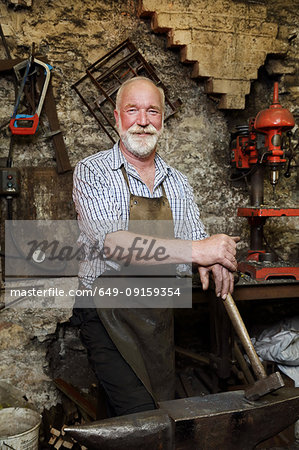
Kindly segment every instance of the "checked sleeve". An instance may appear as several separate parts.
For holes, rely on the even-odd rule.
[[[105,241],[106,234],[121,230],[127,230],[127,225],[122,219],[121,206],[116,200],[113,195],[113,191],[107,183],[107,179],[104,174],[90,165],[80,161],[77,165],[74,172],[74,177],[73,198],[78,216],[78,222],[81,233],[79,243],[86,245],[92,246],[94,251],[95,245],[100,253]]]

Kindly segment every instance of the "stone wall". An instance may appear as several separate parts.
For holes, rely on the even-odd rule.
[[[205,78],[205,92],[212,94],[219,94],[220,100],[218,107],[222,109],[244,109],[245,103],[245,95],[250,93],[250,82],[257,78],[257,70],[264,62],[268,53],[283,54],[287,52],[287,43],[281,39],[277,39],[278,24],[267,21],[267,9],[265,5],[253,2],[244,2],[229,0],[217,0],[211,3],[205,0],[168,2],[170,1],[142,0],[140,4],[139,13],[141,17],[152,16],[151,27],[156,32],[168,32],[168,47],[181,47],[181,62],[194,64],[192,74],[192,78]]]
[[[72,1],[35,0],[30,7],[22,8],[23,1],[16,7],[11,7],[11,2],[0,3],[0,19],[13,57],[27,57],[32,43],[36,44],[37,51],[46,56],[53,66],[52,80],[59,118],[71,162],[73,166],[83,157],[110,147],[110,140],[99,128],[71,87],[85,72],[86,67],[124,40],[129,37],[155,69],[169,91],[170,99],[182,99],[182,106],[179,112],[167,122],[164,136],[160,145],[160,153],[170,163],[188,175],[207,230],[211,233],[227,233],[241,236],[240,250],[245,249],[248,242],[247,220],[236,218],[237,207],[247,205],[249,197],[245,184],[232,185],[229,179],[231,173],[229,144],[230,132],[236,124],[246,123],[249,117],[270,104],[273,80],[280,79],[281,103],[290,109],[298,120],[296,105],[298,98],[298,73],[295,69],[298,56],[298,11],[291,0],[278,2],[262,1],[266,22],[278,25],[278,39],[284,42],[285,56],[273,55],[268,56],[246,98],[245,111],[219,111],[219,96],[209,96],[204,80],[192,78],[192,67],[181,62],[179,51],[168,48],[167,35],[153,33],[148,19],[138,17],[138,0],[99,0],[95,2],[90,0]],[[41,408],[56,403],[58,394],[46,373],[53,374],[50,370],[47,349],[53,345],[60,356],[61,365],[67,364],[66,347],[78,346],[78,351],[84,353],[75,335],[67,332],[67,346],[61,336],[63,328],[60,324],[67,321],[71,311],[48,311],[38,310],[26,311],[9,309],[0,314],[0,376],[25,390],[28,398],[33,401]],[[42,123],[36,136],[30,139],[18,139],[14,145],[14,163],[16,167],[55,167],[53,144],[44,137],[49,130],[46,117],[42,114]],[[284,257],[297,257],[296,234],[296,222],[293,218],[269,219],[266,230],[270,242],[275,245]],[[4,121],[13,110],[14,94],[11,75],[0,76],[0,122]],[[278,188],[278,196],[286,207],[294,204],[296,184],[295,174],[288,180],[282,178]],[[39,197],[39,210],[43,218],[49,217],[49,204],[53,193],[45,192],[43,197]],[[0,132],[0,157],[7,157],[9,137],[5,129]],[[266,180],[266,201],[271,201],[269,184]],[[236,68],[239,62],[236,56],[231,59]],[[5,57],[4,49],[0,47],[0,59]],[[2,201],[2,220],[5,214],[5,205]],[[188,6],[191,2],[182,0],[180,4]],[[34,198],[26,198],[26,202],[35,202]],[[244,3],[232,1],[236,6]]]

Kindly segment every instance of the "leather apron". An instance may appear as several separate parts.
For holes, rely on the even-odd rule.
[[[173,309],[169,308],[120,308],[108,309],[97,309],[98,314],[110,337],[123,357],[133,370],[156,402],[173,399],[174,395],[175,373],[174,350]],[[122,171],[127,184],[130,196],[129,231],[161,237],[173,238],[174,237],[172,212],[162,183],[163,196],[159,198],[149,198],[133,195],[130,190],[126,171],[122,166]],[[142,226],[142,230],[138,229],[139,221],[154,221],[157,225],[156,230],[151,229],[151,233]],[[163,221],[168,224],[167,231],[163,230]],[[169,223],[173,225],[169,231]]]

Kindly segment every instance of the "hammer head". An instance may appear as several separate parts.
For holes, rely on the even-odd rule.
[[[267,394],[280,388],[284,386],[284,382],[279,372],[276,372],[266,377],[258,380],[251,386],[245,390],[245,396],[248,400],[252,400],[254,401]]]

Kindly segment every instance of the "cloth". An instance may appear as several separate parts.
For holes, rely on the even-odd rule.
[[[257,339],[253,338],[252,341],[255,347],[257,354],[264,360],[276,362],[279,369],[288,376],[295,381],[295,387],[299,387],[299,316],[295,316],[295,317],[282,320],[278,323],[266,329],[259,335]]]
[[[86,287],[91,287],[94,280],[109,268],[118,269],[118,264],[110,260],[106,261],[101,257],[97,257],[96,252],[99,256],[107,233],[128,229],[129,213],[129,204],[130,194],[121,171],[122,165],[127,171],[131,194],[151,198],[157,198],[162,196],[162,181],[171,208],[174,222],[174,232],[175,238],[190,240],[201,240],[208,236],[201,221],[198,208],[194,201],[192,189],[186,177],[179,171],[171,167],[156,153],[155,162],[156,167],[154,189],[152,194],[143,182],[134,167],[127,162],[119,149],[119,145],[115,144],[113,148],[88,157],[78,163],[74,172],[74,181],[73,198],[78,216],[78,223],[81,231],[78,244],[83,250],[85,256],[80,263],[79,277]],[[180,264],[182,272],[187,270],[185,266]]]

